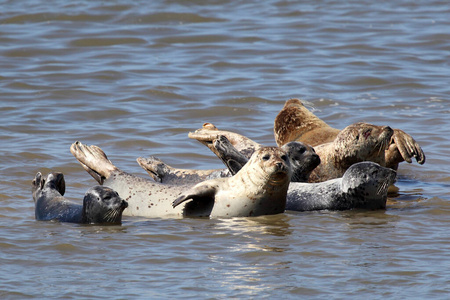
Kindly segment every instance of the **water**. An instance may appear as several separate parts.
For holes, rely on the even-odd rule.
[[[45,298],[107,299],[192,298],[397,298],[448,298],[450,282],[449,243],[450,205],[450,140],[447,135],[450,124],[450,28],[448,3],[444,1],[391,1],[383,3],[370,1],[310,1],[299,4],[293,1],[198,1],[143,1],[131,3],[127,1],[3,1],[0,16],[0,155],[1,159],[0,186],[0,295],[2,299]],[[273,145],[273,120],[288,98],[302,98],[317,115],[334,127],[342,128],[354,122],[363,121],[403,129],[419,141],[428,158],[425,165],[403,163],[399,169],[398,194],[390,199],[386,211],[363,211],[292,213],[248,219],[217,220],[193,219],[176,220],[125,218],[122,226],[85,226],[35,221],[30,188],[35,172],[61,171],[65,174],[68,198],[81,200],[85,191],[95,183],[68,151],[75,140],[100,146],[120,169],[147,177],[134,160],[140,156],[156,155],[173,166],[184,168],[220,168],[222,163],[201,144],[187,138],[187,133],[201,127],[204,122],[212,122],[219,128],[238,132],[266,145]]]

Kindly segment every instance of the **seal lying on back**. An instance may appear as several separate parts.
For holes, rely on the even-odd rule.
[[[315,147],[319,145],[334,141],[341,130],[333,128],[306,109],[300,100],[296,99],[289,99],[286,103],[275,119],[274,124],[274,132],[277,145],[281,146],[290,141],[300,141]],[[394,129],[393,135],[385,152],[385,165],[390,168],[397,170],[398,164],[404,161],[411,163],[414,156],[419,164],[425,164],[425,155],[418,143],[409,135],[400,129]]]
[[[355,123],[347,127],[338,134],[332,142],[324,144],[314,147],[315,151],[319,156],[321,162],[319,166],[314,169],[308,179],[308,182],[320,182],[335,178],[342,177],[346,169],[355,163],[365,161],[371,161],[379,164],[385,167],[385,156],[384,151],[388,146],[394,130],[387,126],[378,126],[366,123]],[[213,129],[209,128],[201,128],[188,136],[197,139],[211,149],[213,144],[212,143],[217,137],[218,132],[228,138],[229,132],[218,130],[214,125]],[[249,138],[236,138],[240,135],[236,133],[231,133],[234,139],[229,139],[232,145],[240,152],[241,144],[240,146],[239,141],[245,140],[245,149],[249,150]],[[217,156],[217,151],[215,148],[213,151]],[[238,144],[232,142],[238,140]]]
[[[36,220],[47,221],[54,220],[62,222],[93,224],[120,224],[122,219],[122,213],[127,206],[127,202],[121,199],[117,193],[110,188],[101,186],[96,186],[89,189],[85,194],[82,205],[77,203],[72,202],[63,197],[65,190],[65,181],[62,173],[50,173],[45,180],[39,171],[32,182],[32,192],[35,205],[35,216]]]
[[[146,170],[157,182],[176,184],[186,184],[197,183],[203,180],[214,178],[228,177],[237,173],[247,162],[249,158],[236,149],[226,137],[222,135],[218,135],[208,146],[224,163],[228,169],[207,170],[179,169],[169,166],[157,158],[153,157],[145,158],[140,157],[137,160],[140,166]],[[306,182],[313,169],[317,167],[320,163],[320,159],[312,147],[299,142],[292,142],[280,147],[285,151],[289,158],[292,170],[291,182]]]
[[[79,141],[71,145],[71,151],[88,173],[101,184],[111,187],[118,192],[120,196],[127,200],[129,205],[124,214],[133,216],[156,217],[181,217],[185,216],[206,217],[236,217],[255,216],[273,214],[284,212],[286,203],[286,197],[291,175],[291,169],[288,157],[284,151],[277,147],[264,147],[254,153],[247,164],[233,177],[208,180],[194,186],[162,184],[126,173],[115,166],[110,162],[105,154],[99,147],[82,145]]]
[[[360,209],[386,209],[386,204],[388,187],[395,182],[396,172],[390,168],[386,168],[372,162],[360,162],[353,165],[347,169],[342,178],[334,179],[318,183],[291,183],[288,192],[286,210],[300,211],[327,210],[346,210],[355,208]]]

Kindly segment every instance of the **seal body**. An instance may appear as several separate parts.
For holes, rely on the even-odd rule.
[[[274,132],[277,145],[281,146],[290,141],[301,141],[314,147],[334,141],[341,131],[330,126],[307,109],[299,99],[289,99],[276,117],[274,123]],[[384,163],[387,167],[397,170],[399,163],[405,161],[411,164],[413,156],[420,165],[425,163],[425,155],[419,144],[408,134],[399,129],[393,129],[393,134],[389,142],[389,146],[382,152],[385,156]]]
[[[386,206],[388,187],[395,182],[396,172],[392,169],[383,167],[378,164],[371,162],[361,162],[353,165],[345,172],[343,177],[330,180],[318,183],[291,183],[288,192],[286,210],[301,211],[327,210],[369,209],[384,209]]]
[[[87,146],[77,142],[71,145],[71,151],[88,173],[92,175],[99,183],[112,188],[118,192],[120,196],[127,200],[129,205],[124,214],[133,216],[154,217],[245,217],[280,213],[284,211],[286,203],[286,196],[291,174],[291,168],[286,153],[278,147],[267,147],[259,149],[252,156],[248,163],[234,177],[207,180],[196,185],[177,185],[163,184],[123,172],[111,163],[101,149],[95,146]]]
[[[35,216],[36,220],[47,221],[53,220],[63,222],[93,224],[120,224],[122,219],[122,213],[127,206],[127,202],[121,199],[117,193],[110,188],[101,186],[94,186],[87,191],[81,204],[70,201],[64,197],[65,189],[65,181],[62,173],[50,173],[45,180],[39,171],[32,183],[32,192],[35,205]]]

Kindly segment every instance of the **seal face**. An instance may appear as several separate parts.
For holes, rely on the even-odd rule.
[[[110,188],[102,186],[94,186],[87,191],[84,197],[82,205],[77,203],[72,202],[63,197],[65,192],[65,181],[62,173],[50,173],[45,180],[39,171],[32,182],[32,192],[35,205],[35,216],[36,220],[47,221],[54,220],[64,222],[91,224],[121,224],[122,213],[127,206],[127,202],[121,199],[117,193]]]
[[[318,183],[291,183],[288,193],[286,209],[296,211],[329,210],[368,209],[385,209],[387,197],[388,187],[395,182],[396,172],[392,169],[383,167],[378,164],[371,162],[361,162],[353,165],[345,172],[343,177]]]
[[[71,145],[71,152],[79,161],[85,170],[99,182],[112,188],[118,192],[120,196],[127,200],[129,205],[124,214],[135,216],[154,217],[182,217],[186,216],[205,217],[238,217],[263,215],[279,213],[284,211],[286,203],[286,195],[291,175],[290,163],[285,151],[277,147],[266,147],[255,151],[248,163],[234,177],[207,180],[195,185],[175,185],[163,184],[129,174],[114,166],[101,149],[95,146],[87,146],[77,142]]]

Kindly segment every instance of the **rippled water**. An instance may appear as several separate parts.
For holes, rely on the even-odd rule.
[[[450,283],[450,205],[450,140],[448,136],[450,125],[450,8],[446,1],[350,1],[311,1],[300,4],[294,1],[173,1],[148,1],[3,1],[0,13],[0,153],[2,170],[0,174],[0,298],[122,298],[358,298],[448,298]],[[427,155],[426,165],[402,164],[399,172],[398,195],[389,199],[387,211],[364,211],[292,213],[256,218],[224,220],[191,219],[177,220],[124,218],[123,226],[84,226],[35,221],[30,188],[35,172],[61,171],[65,174],[68,198],[81,200],[85,191],[95,183],[69,152],[69,145],[77,140],[100,146],[118,167],[138,175],[147,176],[134,160],[139,156],[156,155],[173,166],[185,168],[220,168],[222,164],[208,149],[187,137],[187,133],[201,127],[204,122],[211,122],[220,128],[235,131],[268,145],[274,144],[272,129],[274,119],[286,100],[293,97],[304,99],[317,115],[334,127],[342,128],[354,122],[364,121],[403,129],[419,141]]]

